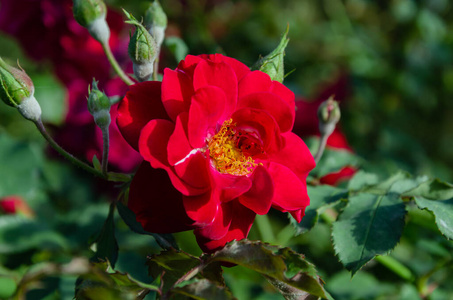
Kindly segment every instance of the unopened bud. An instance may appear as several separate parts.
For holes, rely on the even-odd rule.
[[[7,64],[0,58],[0,96],[3,102],[10,106],[17,108],[22,115],[27,119],[33,121],[38,121],[41,117],[41,109],[33,94],[34,94],[34,86],[32,81],[23,69],[15,68]]]
[[[264,57],[259,59],[252,68],[252,69],[261,71],[269,75],[271,79],[279,82],[283,82],[284,78],[284,59],[285,49],[289,41],[287,37],[289,29],[289,27],[287,27],[286,31],[283,36],[278,46],[270,53]]]
[[[142,24],[140,23],[130,14],[127,11],[123,10],[129,20],[126,23],[134,25],[136,29],[133,35],[131,36],[128,48],[128,52],[131,59],[133,63],[134,74],[140,82],[145,81],[149,79],[153,72],[153,64],[156,58],[157,54],[157,47],[155,42],[153,38]]]
[[[28,217],[32,217],[34,216],[34,212],[33,211],[24,200],[20,196],[16,196],[12,195],[14,196],[7,196],[0,199],[0,208],[3,213],[8,214],[20,214]]]
[[[101,0],[73,0],[73,13],[76,20],[80,25],[88,29],[89,32],[93,38],[102,43],[108,43],[110,35],[110,30],[106,21],[106,17],[107,9],[105,3]]]
[[[338,102],[334,100],[332,95],[330,98],[322,103],[321,104],[318,109],[319,128],[322,135],[326,134],[329,135],[334,131],[336,125],[340,119],[341,113],[339,107]]]
[[[108,97],[102,92],[98,89],[97,82],[93,79],[91,90],[89,91],[88,102],[88,109],[95,121],[96,125],[102,129],[108,128],[110,124],[111,120],[110,113],[110,101]]]
[[[151,35],[154,39],[159,50],[164,40],[165,34],[165,30],[167,26],[167,16],[163,10],[158,0],[154,0],[149,6],[145,13],[144,22],[146,28]]]

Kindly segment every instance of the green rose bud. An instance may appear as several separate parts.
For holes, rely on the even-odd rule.
[[[152,35],[156,42],[157,47],[160,48],[163,42],[165,35],[165,30],[167,26],[167,17],[160,4],[158,0],[156,0],[151,3],[146,11],[144,19],[144,23],[147,30]]]
[[[73,13],[76,20],[83,27],[87,28],[93,38],[102,43],[107,43],[109,39],[110,35],[110,30],[108,26],[106,21],[106,17],[107,9],[105,3],[101,0],[73,0]]]
[[[340,119],[341,113],[339,107],[338,102],[334,100],[332,95],[330,98],[322,103],[321,104],[318,109],[319,128],[322,135],[326,134],[329,135],[334,131],[336,125]]]
[[[33,94],[34,94],[34,86],[32,81],[25,71],[21,69],[15,68],[7,64],[0,57],[0,99],[8,105],[17,108],[22,115],[27,119],[33,121],[38,121],[41,117],[41,109]]]
[[[281,40],[278,46],[270,53],[264,57],[259,59],[252,68],[254,70],[259,70],[269,75],[271,79],[282,83],[284,79],[284,51],[290,39],[287,38],[289,27],[288,27]]]
[[[110,124],[111,120],[110,113],[110,106],[111,106],[109,98],[102,92],[98,88],[97,83],[93,78],[92,86],[88,96],[88,109],[94,119],[97,126],[103,129],[107,128]]]
[[[134,73],[137,79],[141,82],[149,79],[153,72],[153,64],[156,58],[157,54],[157,47],[155,42],[153,38],[142,24],[137,21],[131,14],[124,10],[125,14],[130,19],[126,23],[134,25],[136,29],[133,35],[131,36],[130,41],[128,48],[128,52],[131,59],[133,63],[133,67]]]

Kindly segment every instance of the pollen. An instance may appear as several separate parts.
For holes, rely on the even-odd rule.
[[[244,138],[244,133],[236,129],[236,124],[230,119],[224,122],[219,130],[212,138],[208,140],[208,144],[209,154],[216,168],[221,173],[242,176],[252,173],[256,166],[261,164],[255,162],[251,155],[245,155],[249,154],[242,145]]]

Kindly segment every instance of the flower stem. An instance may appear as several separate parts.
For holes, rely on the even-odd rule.
[[[158,53],[153,65],[153,76],[152,74],[153,81],[158,81],[158,71],[159,67],[158,69],[159,63],[159,53]]]
[[[109,44],[107,43],[101,43],[103,49],[111,65],[120,78],[128,85],[130,85],[134,84],[134,83],[125,73],[119,65],[112,52]]]
[[[379,255],[374,258],[374,259],[382,265],[386,267],[403,279],[410,282],[414,280],[415,279],[410,269],[409,269],[397,260],[394,258],[390,256],[383,256]]]
[[[66,151],[54,141],[52,137],[49,135],[44,126],[41,119],[35,122],[34,122],[37,128],[41,134],[54,149],[64,157],[79,167],[99,177],[107,179],[107,174],[104,175],[103,173],[99,171],[78,159],[71,154]]]
[[[324,152],[328,137],[331,135],[329,134],[325,134],[321,136],[320,140],[320,144],[319,144],[317,152],[314,157],[315,162],[318,163]]]
[[[275,237],[273,233],[272,227],[270,223],[269,219],[267,215],[257,215],[256,218],[256,223],[258,227],[258,231],[259,231],[262,238],[264,240],[271,243],[275,241]]]
[[[102,174],[106,177],[104,178],[108,178],[108,166],[109,146],[109,126],[105,126],[105,128],[102,128],[103,144],[102,166]]]

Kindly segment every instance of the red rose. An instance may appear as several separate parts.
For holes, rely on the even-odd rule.
[[[306,190],[306,178],[310,170],[315,167],[314,159],[303,141],[292,132],[295,115],[294,94],[282,84],[271,80],[267,74],[259,71],[253,71],[235,59],[216,54],[217,55],[187,56],[175,70],[165,69],[162,82],[144,82],[132,86],[118,108],[117,124],[123,136],[134,148],[138,149],[144,160],[131,184],[128,207],[135,212],[138,220],[147,231],[159,233],[175,232],[194,228],[198,243],[204,251],[214,251],[234,239],[242,239],[247,236],[256,214],[266,214],[271,206],[283,212],[290,212],[299,223],[309,202]]]

